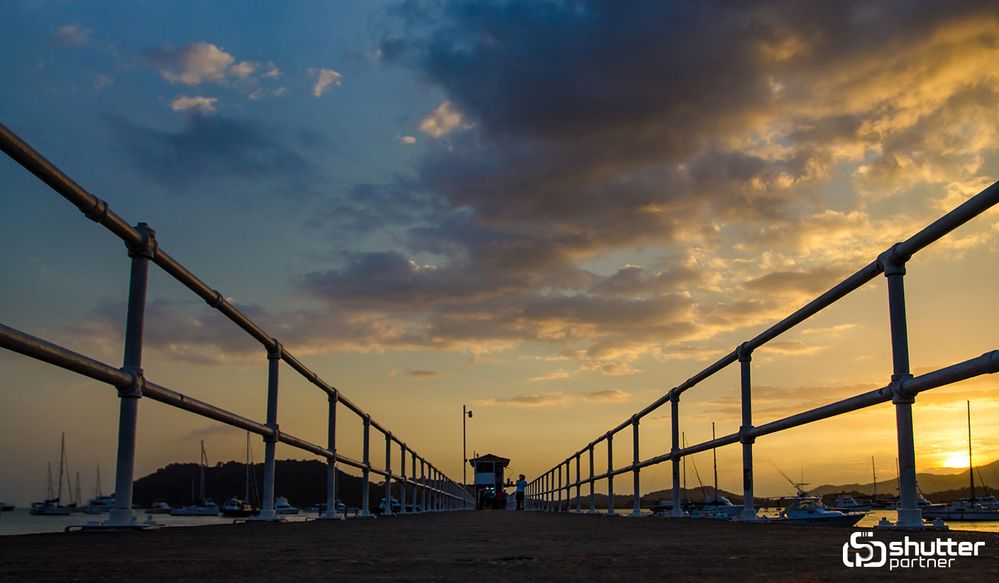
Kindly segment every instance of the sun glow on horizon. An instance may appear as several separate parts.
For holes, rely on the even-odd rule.
[[[950,452],[944,454],[942,465],[942,467],[946,468],[963,469],[968,467],[969,463],[969,457],[967,452]]]

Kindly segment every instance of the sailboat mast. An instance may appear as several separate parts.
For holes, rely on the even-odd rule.
[[[685,497],[687,493],[687,483],[686,460],[686,456],[681,458],[681,462],[683,474],[683,492]],[[682,447],[685,448],[686,446],[685,436],[685,432],[681,432],[682,438]]]
[[[244,501],[249,501],[250,467],[250,435],[248,430],[246,436],[246,450],[245,473],[245,490]]]
[[[873,495],[872,499],[876,501],[877,497],[877,480],[875,464],[875,459],[872,455],[872,466],[873,488]]]
[[[82,500],[80,482],[80,476],[78,471],[76,474],[76,481],[75,498],[72,502],[77,505],[82,505]]]
[[[101,482],[100,469],[99,463],[97,464],[96,479],[96,492],[95,497],[102,497],[103,495]]]
[[[975,500],[974,468],[972,460],[972,437],[971,432],[970,409],[970,399],[967,402],[967,416],[968,438],[969,466],[970,490],[970,500],[973,504]]]
[[[53,499],[54,492],[52,468],[51,467],[51,462],[48,462],[48,474],[47,493],[46,500],[50,500]]]
[[[64,470],[65,444],[65,435],[66,434],[62,433],[61,442],[60,465],[59,470],[59,474],[58,493],[57,500],[61,500]]]
[[[201,502],[204,503],[205,499],[205,464],[206,456],[205,454],[203,440],[200,443],[200,456],[199,460],[200,470],[200,490]]]
[[[717,503],[718,497],[718,480],[717,463],[716,448],[713,447],[712,450],[713,456],[714,488],[714,498]],[[714,441],[716,437],[715,432],[715,422],[712,422],[712,440]]]

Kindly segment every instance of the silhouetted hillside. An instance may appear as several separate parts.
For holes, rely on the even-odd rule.
[[[193,463],[173,463],[135,481],[134,502],[139,507],[150,506],[155,500],[164,500],[173,506],[192,501],[199,497],[200,479],[198,465]],[[305,508],[317,503],[326,503],[326,463],[314,460],[277,460],[275,472],[275,496],[285,496],[291,504]],[[232,496],[243,497],[245,490],[245,467],[243,463],[231,461],[206,468],[205,481],[206,497],[220,503]],[[337,497],[349,506],[360,506],[361,494],[361,479],[338,470]],[[384,494],[384,484],[372,481],[369,494],[370,503],[374,506]],[[252,472],[258,493],[262,491],[263,463],[253,465]],[[398,486],[394,486],[394,497],[399,497]],[[256,505],[260,495],[251,497]]]

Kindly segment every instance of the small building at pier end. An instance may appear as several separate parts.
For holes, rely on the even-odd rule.
[[[476,509],[504,509],[506,504],[506,495],[504,489],[504,471],[511,460],[491,454],[486,454],[468,460],[474,471],[474,483],[476,502]]]

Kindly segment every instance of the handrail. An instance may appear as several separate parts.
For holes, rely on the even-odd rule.
[[[391,514],[392,481],[400,483],[402,512],[406,514],[406,485],[413,485],[413,509],[450,510],[467,509],[473,501],[465,486],[452,480],[395,434],[300,361],[278,341],[226,299],[224,295],[198,277],[156,244],[155,232],[143,223],[134,227],[110,208],[109,204],[86,190],[4,125],[0,123],[0,149],[10,157],[75,206],[88,218],[100,224],[125,243],[132,261],[125,343],[125,365],[118,369],[0,324],[0,346],[104,382],[117,387],[124,402],[120,420],[118,466],[116,481],[118,505],[109,522],[114,524],[135,523],[131,507],[132,466],[134,462],[134,435],[137,413],[134,400],[143,396],[261,435],[265,442],[264,507],[260,515],[264,519],[273,519],[274,444],[279,441],[327,459],[327,518],[335,518],[335,475],[337,462],[362,470],[362,516],[370,516],[368,505],[369,473],[385,477],[385,512]],[[266,351],[269,359],[267,422],[262,424],[176,392],[144,379],[141,368],[142,334],[148,265],[150,261],[157,265],[256,340]],[[329,402],[329,434],[327,447],[316,445],[280,431],[277,423],[278,361],[282,361],[325,394]],[[364,426],[364,459],[356,460],[339,454],[336,449],[336,410],[341,404],[361,419]],[[384,434],[386,444],[385,468],[374,467],[370,460],[369,427]],[[398,446],[400,470],[394,473],[391,466],[392,442]],[[408,477],[406,467],[407,458],[411,463]]]
[[[874,260],[800,308],[734,349],[619,424],[594,439],[531,482],[528,491],[529,506],[534,510],[563,510],[562,494],[572,504],[570,488],[577,487],[576,512],[581,511],[580,485],[588,483],[590,490],[590,512],[594,513],[594,482],[608,479],[609,501],[608,513],[614,514],[612,477],[631,471],[634,475],[634,515],[640,514],[639,470],[669,460],[673,465],[673,516],[681,516],[678,463],[682,457],[735,443],[743,444],[744,494],[743,520],[753,520],[757,517],[753,505],[752,444],[758,437],[889,401],[897,407],[902,509],[899,515],[899,527],[921,528],[920,512],[916,504],[914,448],[911,421],[911,406],[916,393],[976,376],[999,372],[999,352],[993,351],[937,371],[913,378],[909,371],[903,283],[906,262],[915,254],[999,203],[999,181],[986,188],[907,239],[890,247]],[[753,352],[871,281],[882,273],[888,280],[894,374],[890,384],[879,389],[756,427],[752,425],[750,367]],[[679,401],[685,392],[736,362],[740,363],[741,377],[742,425],[737,433],[683,448],[678,445]],[[638,428],[640,420],[667,403],[671,403],[672,445],[670,452],[642,461],[638,457]],[[630,426],[634,429],[634,461],[628,465],[612,469],[611,447],[613,436]],[[594,447],[606,441],[608,445],[608,471],[599,475],[593,472]],[[591,458],[589,478],[580,477],[580,459],[585,453]],[[576,459],[576,480],[570,481],[570,463]]]

